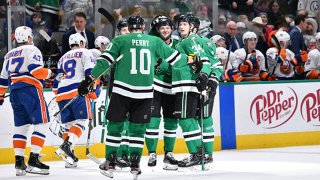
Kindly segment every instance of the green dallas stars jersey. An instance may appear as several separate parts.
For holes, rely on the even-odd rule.
[[[208,57],[204,50],[206,46],[201,37],[195,34],[190,34],[189,36],[184,39],[183,39],[177,44],[176,49],[177,50],[182,53],[189,54],[196,54],[200,59],[203,63],[203,69],[200,71],[209,75],[211,71],[210,66],[210,62]],[[193,71],[192,67],[188,65],[184,65],[186,66],[178,67],[173,67],[172,74],[172,91],[173,93],[182,92],[194,92],[198,93],[199,92],[195,84],[195,80],[198,76],[198,74],[194,74]],[[195,41],[195,45],[193,41],[193,39]]]
[[[122,35],[115,38],[112,41],[108,46],[103,54],[98,58],[95,66],[92,71],[93,77],[98,77],[108,69],[112,63],[116,61],[117,65],[115,70],[113,92],[130,98],[138,99],[153,98],[154,65],[160,57],[174,67],[178,68],[187,64],[187,57],[185,54],[181,54],[164,43],[160,38],[140,33],[129,33],[131,34]]]
[[[160,67],[158,68],[157,69],[155,73],[154,84],[154,88],[156,91],[168,94],[172,94],[171,88],[172,78],[172,72],[171,74],[172,69],[170,65],[167,63],[161,63]],[[168,46],[172,47],[170,48],[175,48],[178,42],[178,40],[174,39],[171,38],[171,42]],[[164,69],[166,70],[163,70]]]
[[[204,43],[204,48],[203,48],[208,57],[210,61],[211,67],[211,74],[213,74],[218,78],[220,79],[221,76],[223,71],[223,66],[219,60],[217,58],[215,54],[216,54],[216,45],[209,39],[205,37],[202,37],[202,41],[203,40],[205,44]]]

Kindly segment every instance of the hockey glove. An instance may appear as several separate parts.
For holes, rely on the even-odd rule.
[[[188,58],[192,58],[194,60],[192,64],[191,65],[191,66],[193,70],[194,74],[198,74],[201,70],[203,66],[203,64],[201,60],[194,54],[190,54],[189,53]]]
[[[3,95],[1,96],[0,97],[0,107],[4,102],[4,95]]]
[[[219,82],[219,79],[213,74],[212,73],[209,77],[207,85],[208,87],[209,92],[209,96],[213,96],[212,95],[214,96],[216,94],[216,90],[218,86]]]
[[[93,80],[90,75],[88,76],[86,76],[85,80],[81,81],[80,85],[78,87],[78,94],[81,96],[86,96],[89,92],[90,90],[88,89],[91,89],[93,84]]]
[[[306,73],[306,78],[309,79],[319,79],[320,74],[319,71],[315,70],[312,70]]]
[[[232,68],[234,69],[228,69],[224,72],[223,76],[223,80],[227,80],[229,82],[240,82],[244,79],[243,78],[241,75],[240,71],[238,69]]]
[[[162,61],[161,57],[156,63],[155,66],[155,72],[156,74],[160,74],[161,72],[160,66],[162,62]]]
[[[261,80],[264,81],[273,81],[277,79],[278,78],[274,75],[269,74],[269,73],[265,71],[261,73],[260,72],[260,76],[259,74]]]
[[[195,79],[196,83],[196,86],[199,92],[201,92],[205,90],[207,85],[208,77],[208,75],[204,73],[200,73],[198,77]]]

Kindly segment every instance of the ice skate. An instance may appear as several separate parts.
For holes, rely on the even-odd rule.
[[[150,153],[149,155],[148,166],[150,167],[152,167],[156,166],[157,161],[157,157],[155,153]]]
[[[192,167],[198,165],[202,164],[201,163],[201,156],[198,154],[190,154],[190,156],[184,159],[178,163],[178,167],[181,168],[185,168]]]
[[[100,173],[105,176],[111,178],[113,178],[113,172],[115,171],[116,161],[115,163],[116,156],[115,154],[111,154],[110,158],[108,159],[103,163],[99,166],[100,170]]]
[[[60,147],[59,149],[54,152],[61,158],[61,159],[70,164],[74,164],[74,162],[78,162],[78,158],[74,155],[74,151],[71,150],[71,142],[68,141],[68,138],[67,138]],[[63,155],[64,153],[65,155],[65,156]]]
[[[45,175],[49,175],[49,166],[46,165],[41,162],[40,162],[39,158],[39,154],[36,154],[31,152],[30,155],[29,161],[28,162],[28,166],[26,170],[27,173],[38,174]]]
[[[128,156],[125,154],[123,154],[122,157],[117,157],[116,160],[116,170],[121,171],[129,171],[130,163],[128,159]]]
[[[178,160],[175,159],[172,152],[166,152],[164,158],[163,162],[164,164],[163,169],[166,170],[177,170],[178,168]]]
[[[24,157],[22,156],[15,156],[15,162],[16,176],[22,176],[26,175],[26,171],[27,167],[24,161]]]
[[[134,154],[130,156],[131,160],[131,166],[130,164],[131,169],[130,171],[133,175],[134,180],[137,180],[139,175],[143,174],[142,173],[139,165],[138,155]]]
[[[74,160],[73,164],[71,164],[67,162],[65,162],[65,168],[76,168],[77,167],[78,159],[78,158]],[[72,150],[73,155],[74,154],[74,150]]]

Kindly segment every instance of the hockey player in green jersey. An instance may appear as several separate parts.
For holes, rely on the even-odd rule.
[[[197,113],[198,122],[201,128],[201,124],[203,121],[203,132],[202,130],[203,136],[204,150],[205,158],[204,160],[206,164],[212,163],[213,161],[212,155],[214,142],[214,134],[212,114],[213,107],[214,103],[214,99],[216,92],[217,87],[219,83],[219,80],[223,71],[223,66],[220,62],[215,56],[216,52],[216,47],[211,40],[205,37],[202,37],[203,43],[204,41],[203,49],[210,61],[211,66],[211,70],[208,81],[207,85],[205,102],[199,102],[201,103],[205,103],[202,116],[204,117],[201,120],[200,111],[200,106],[198,106],[199,109]],[[193,33],[197,33],[200,25],[200,20],[195,16],[191,14],[188,14],[189,21],[193,27]]]
[[[153,88],[154,70],[157,60],[161,58],[173,66],[178,69],[192,63],[199,68],[202,62],[196,58],[188,57],[184,54],[180,53],[166,45],[160,38],[143,34],[144,26],[144,20],[139,16],[132,16],[128,18],[128,26],[131,33],[114,38],[105,51],[97,60],[96,64],[92,71],[91,75],[86,77],[80,84],[78,88],[79,95],[84,96],[88,94],[90,86],[94,80],[104,74],[113,63],[118,63],[115,72],[115,77],[112,95],[107,112],[108,125],[107,126],[106,151],[106,161],[99,166],[101,173],[108,177],[113,177],[113,172],[115,168],[115,163],[116,153],[121,141],[121,134],[126,116],[128,112],[130,113],[129,120],[129,133],[130,161],[131,173],[135,176],[141,174],[140,161],[144,144],[144,137],[146,130],[146,124],[150,121],[151,107],[153,95]]]
[[[178,30],[181,40],[176,48],[179,52],[187,54],[195,54],[200,55],[200,58],[203,63],[203,66],[200,73],[196,74],[192,73],[193,69],[185,66],[185,69],[181,70],[182,69],[177,70],[173,67],[172,76],[172,89],[175,94],[175,114],[176,118],[179,118],[179,124],[182,129],[184,138],[186,142],[190,155],[190,157],[186,158],[177,165],[180,167],[189,167],[201,164],[201,157],[200,153],[201,149],[201,133],[196,119],[197,107],[199,102],[200,96],[199,92],[205,91],[207,85],[208,77],[211,71],[211,67],[209,59],[207,55],[204,50],[205,46],[203,41],[201,37],[193,33],[194,26],[193,25],[190,18],[186,15],[180,15],[178,22]]]
[[[124,123],[123,130],[121,134],[121,143],[117,151],[116,166],[122,170],[127,168],[130,166],[129,157],[128,159],[129,151],[129,142],[128,138],[129,134],[128,128],[129,124],[129,121],[126,120]],[[130,33],[128,29],[128,23],[126,19],[121,19],[117,24],[118,36],[123,35]],[[110,76],[110,83],[109,94],[107,95],[111,96],[114,77],[115,66],[111,69]]]
[[[168,71],[163,71],[160,67],[156,69],[154,81],[154,95],[153,99],[151,119],[147,126],[145,139],[147,150],[148,148],[149,156],[148,166],[152,167],[156,166],[157,160],[156,152],[158,141],[159,131],[159,127],[161,119],[161,107],[162,109],[163,118],[164,124],[164,147],[165,153],[163,162],[164,162],[163,169],[168,170],[178,170],[178,162],[173,156],[172,152],[174,148],[175,138],[176,140],[177,120],[173,115],[175,102],[174,95],[171,91],[171,67],[169,67]],[[149,34],[152,34],[159,37],[168,45],[173,48],[174,48],[178,41],[171,38],[171,34],[173,30],[173,23],[168,17],[164,16],[157,16],[152,23],[152,29]]]

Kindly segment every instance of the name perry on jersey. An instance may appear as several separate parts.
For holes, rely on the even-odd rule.
[[[149,41],[147,40],[140,40],[132,39],[132,46],[149,46]]]

